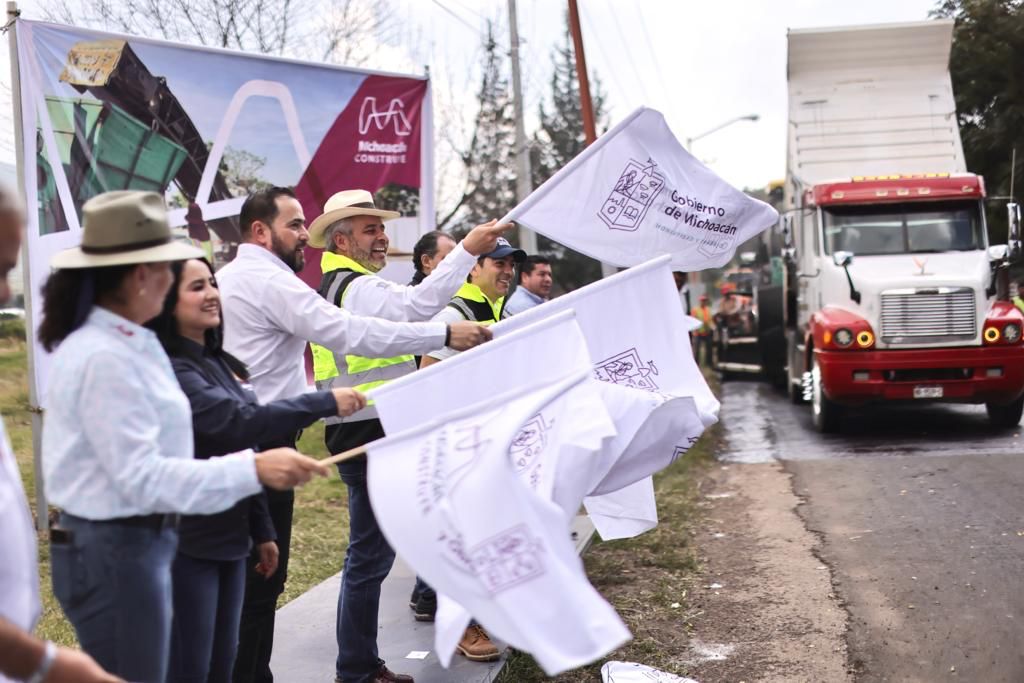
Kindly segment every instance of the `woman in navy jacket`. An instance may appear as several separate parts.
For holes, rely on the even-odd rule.
[[[222,349],[223,328],[219,293],[211,266],[205,259],[193,259],[172,264],[174,279],[161,315],[147,325],[156,332],[171,360],[176,377],[191,405],[196,458],[209,458],[286,440],[318,419],[337,415],[346,416],[365,406],[365,397],[351,389],[316,392],[261,405],[245,383],[249,376],[245,365]],[[235,657],[245,581],[245,562],[254,543],[259,559],[256,570],[268,579],[275,573],[279,561],[275,532],[267,511],[265,496],[258,494],[217,515],[182,517],[179,546],[172,573],[174,610],[169,681],[229,682]]]

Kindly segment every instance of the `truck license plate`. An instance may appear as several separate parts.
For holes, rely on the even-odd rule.
[[[943,397],[943,387],[939,386],[915,386],[913,390],[913,397],[916,399],[935,399]]]

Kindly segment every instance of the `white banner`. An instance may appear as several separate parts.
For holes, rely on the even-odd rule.
[[[396,75],[176,43],[19,19],[15,23],[21,129],[27,226],[26,292],[33,335],[41,320],[41,287],[49,275],[51,255],[81,243],[81,206],[91,197],[109,190],[146,190],[161,193],[170,205],[169,221],[177,236],[203,242],[217,267],[232,259],[241,237],[237,217],[250,183],[293,187],[309,221],[319,213],[328,196],[344,188],[361,187],[377,193],[377,206],[402,210],[391,246],[410,251],[420,234],[433,229],[432,125],[429,82],[425,77]],[[43,403],[50,357],[33,339],[31,350],[37,402]],[[320,281],[319,259],[307,254],[306,281],[316,286]]]
[[[389,437],[368,446],[368,487],[378,521],[389,542],[440,595],[452,597],[464,610],[442,601],[435,626],[435,648],[446,667],[471,615],[495,636],[532,655],[549,675],[587,664],[622,645],[631,636],[609,604],[590,586],[567,530],[565,511],[532,491],[507,454],[540,443],[535,432],[524,439],[524,428],[535,431],[537,418],[560,433],[552,439],[563,448],[545,452],[544,459],[574,449],[582,453],[598,448],[605,435],[614,430],[586,369],[562,380],[476,402],[453,414],[439,414],[425,426]],[[501,386],[500,376],[477,380]]]
[[[670,254],[673,270],[695,271],[725,265],[741,243],[777,222],[778,214],[772,207],[730,186],[682,147],[658,111],[641,107],[597,140],[505,216],[502,221],[514,221],[600,261],[623,267],[633,266],[662,254]]]

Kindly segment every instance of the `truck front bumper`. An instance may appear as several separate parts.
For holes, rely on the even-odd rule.
[[[858,351],[814,351],[822,376],[823,389],[828,398],[838,403],[859,404],[875,400],[918,400],[922,398],[957,402],[1006,404],[1020,397],[1024,390],[1024,344],[1012,346],[971,347],[932,349]]]

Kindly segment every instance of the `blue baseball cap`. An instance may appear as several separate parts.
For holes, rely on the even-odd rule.
[[[482,255],[481,258],[488,258],[497,259],[506,257],[512,255],[516,263],[519,264],[525,260],[527,256],[526,252],[511,245],[509,241],[503,237],[498,237],[496,247],[490,252]]]

